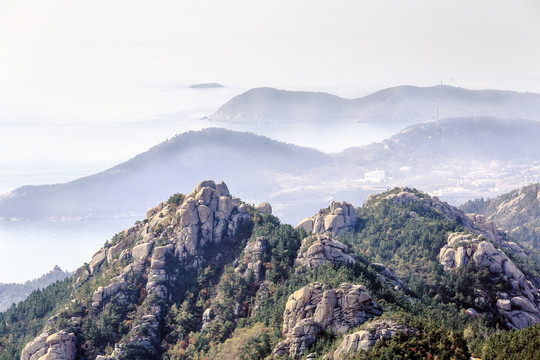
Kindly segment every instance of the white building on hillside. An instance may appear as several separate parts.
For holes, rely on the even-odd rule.
[[[383,170],[374,170],[376,171],[366,172],[365,175],[365,180],[374,183],[380,183],[384,182],[386,178],[385,175],[385,171]]]

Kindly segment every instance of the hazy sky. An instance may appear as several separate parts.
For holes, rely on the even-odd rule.
[[[0,0],[0,145],[0,182],[14,178],[7,171],[16,166],[34,171],[37,163],[46,171],[52,171],[53,163],[71,168],[76,165],[88,171],[120,162],[179,132],[187,131],[186,125],[169,115],[204,107],[207,115],[233,96],[251,87],[270,86],[285,89],[322,90],[349,97],[359,97],[380,89],[404,84],[430,86],[441,83],[475,89],[493,88],[540,92],[540,0],[394,0],[325,0],[200,0],[196,1],[76,0]],[[186,90],[184,86],[202,82],[218,82],[230,87],[216,95]],[[149,121],[149,127],[138,131],[130,122],[142,120]],[[168,124],[160,129],[155,119],[168,117]],[[34,182],[55,181],[56,177],[44,180],[29,173]],[[22,185],[29,180],[25,178],[15,183]],[[96,163],[95,168],[84,167],[89,163]]]
[[[329,0],[212,1],[56,0],[0,0],[0,90],[4,101],[20,97],[38,98],[42,92],[66,94],[86,88],[98,89],[114,86],[149,86],[167,83],[186,84],[201,82],[217,82],[240,87],[271,86],[286,88],[307,88],[354,87],[374,90],[400,84],[433,85],[442,82],[452,85],[475,88],[508,88],[518,90],[540,92],[540,2],[536,0],[460,0],[444,1],[422,0],[395,1]]]

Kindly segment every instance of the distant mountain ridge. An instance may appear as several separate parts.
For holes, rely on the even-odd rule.
[[[37,289],[42,289],[57,281],[62,280],[73,274],[72,272],[64,271],[56,265],[51,271],[36,279],[27,281],[21,284],[15,283],[8,283],[10,284],[0,283],[0,312],[4,311],[12,305],[12,304],[17,303],[27,298],[30,293]]]
[[[540,120],[540,94],[495,90],[471,90],[443,85],[429,87],[399,86],[382,90],[358,99],[347,99],[331,94],[320,92],[288,91],[265,87],[252,89],[232,99],[209,116],[209,120],[244,123],[295,123],[329,121],[352,120],[363,122],[396,122],[410,125],[423,122],[452,117],[468,117],[481,116],[519,119]]]
[[[29,219],[78,219],[85,218],[141,216],[151,204],[175,191],[185,183],[193,182],[202,177],[223,177],[230,183],[241,187],[252,198],[263,192],[268,192],[277,189],[272,174],[282,172],[293,174],[310,167],[332,162],[329,156],[316,150],[280,142],[251,133],[232,131],[219,128],[211,128],[200,131],[192,131],[178,135],[123,163],[99,173],[63,184],[32,186],[25,186],[0,196],[0,219],[24,218]]]
[[[540,148],[536,140],[540,134],[540,122],[525,120],[513,120],[485,117],[475,117],[471,118],[450,118],[439,121],[413,125],[406,128],[389,138],[379,143],[346,149],[340,155],[356,162],[391,162],[404,164],[412,161],[425,165],[434,162],[439,162],[443,159],[475,157],[477,161],[520,159],[527,161],[532,161],[540,159]],[[438,156],[433,155],[438,152]]]
[[[384,141],[361,147],[352,148],[338,154],[325,154],[316,150],[283,143],[249,133],[214,128],[181,134],[160,144],[124,163],[97,174],[62,184],[22,187],[0,197],[0,220],[19,219],[79,219],[109,217],[140,217],[151,204],[189,182],[201,178],[221,177],[241,190],[240,196],[248,201],[257,202],[262,200],[264,193],[274,206],[275,212],[288,222],[299,221],[298,214],[322,206],[329,197],[340,197],[345,192],[350,193],[355,202],[362,202],[374,190],[401,184],[425,189],[458,204],[474,197],[499,195],[505,187],[515,188],[540,180],[540,146],[537,141],[540,136],[540,122],[525,120],[507,120],[479,117],[440,120],[442,121],[413,125]],[[379,182],[370,181],[365,175],[377,169],[383,172]]]

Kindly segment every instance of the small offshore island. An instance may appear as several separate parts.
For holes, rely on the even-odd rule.
[[[199,84],[194,84],[190,86],[190,88],[197,89],[202,89],[217,88],[221,88],[225,87],[225,86],[218,83],[201,83]]]

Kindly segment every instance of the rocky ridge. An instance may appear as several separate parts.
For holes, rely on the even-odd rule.
[[[297,265],[305,266],[308,270],[324,264],[353,263],[356,261],[353,255],[348,254],[348,246],[345,245],[337,240],[332,239],[330,236],[326,235],[317,234],[315,235],[311,235],[302,240],[302,244],[297,256],[295,263]]]
[[[534,324],[540,321],[540,279],[531,277],[527,278],[505,252],[517,258],[527,258],[526,254],[518,244],[506,239],[504,231],[498,228],[494,222],[487,221],[485,216],[474,214],[468,214],[440,200],[436,197],[430,197],[408,188],[403,188],[384,194],[371,195],[366,202],[366,206],[373,206],[379,201],[388,201],[398,204],[406,204],[412,202],[417,202],[425,208],[434,210],[449,220],[458,221],[466,229],[465,233],[449,233],[447,244],[440,249],[439,260],[447,272],[466,266],[472,261],[477,270],[487,268],[494,279],[500,276],[505,281],[509,282],[510,286],[506,291],[495,292],[487,288],[477,288],[478,297],[475,299],[479,312],[481,307],[487,305],[491,312],[501,314],[505,319],[506,326],[513,329],[520,329]],[[412,212],[408,215],[414,218],[420,218],[419,214]]]
[[[295,232],[290,225],[279,225],[279,220],[271,215],[270,203],[251,207],[231,197],[225,184],[204,180],[188,195],[178,194],[148,210],[146,219],[116,236],[93,256],[89,264],[79,269],[75,276],[74,293],[91,294],[86,302],[77,297],[48,322],[42,333],[26,346],[23,352],[24,360],[85,358],[98,360],[129,359],[144,353],[144,358],[158,357],[165,352],[181,353],[197,337],[215,337],[227,322],[233,330],[267,317],[260,315],[272,311],[272,294],[280,294],[282,303],[293,289],[299,289],[288,297],[283,313],[282,342],[269,344],[265,355],[299,357],[324,334],[345,334],[335,354],[336,358],[361,350],[368,350],[379,341],[400,333],[410,334],[415,331],[402,324],[380,319],[351,334],[346,334],[353,328],[381,314],[382,309],[373,298],[380,296],[378,286],[368,289],[354,280],[366,276],[370,283],[379,282],[397,291],[405,290],[399,304],[422,302],[411,281],[411,289],[387,264],[369,263],[369,258],[361,254],[361,232],[381,225],[369,218],[381,215],[360,209],[362,225],[357,227],[358,215],[350,203],[334,202],[304,223],[311,228],[309,235],[300,241],[305,229]],[[396,205],[390,212],[397,220],[392,224],[401,232],[401,225],[409,231],[416,228],[416,223],[442,225],[460,232],[436,231],[438,257],[424,257],[439,272],[438,260],[446,272],[477,270],[487,272],[493,280],[475,289],[475,307],[466,310],[470,321],[479,314],[494,321],[502,317],[507,327],[519,329],[539,322],[540,282],[522,266],[528,255],[516,244],[508,240],[495,224],[476,214],[467,214],[435,198],[411,189],[401,188],[371,197],[364,206],[370,207],[383,200]],[[89,357],[84,352],[88,340],[83,333],[89,326],[89,318],[106,314],[112,307],[131,308],[128,317],[119,310],[124,329],[107,348],[100,348]],[[197,300],[197,307],[185,307],[193,310],[190,328],[196,335],[189,334],[172,341],[168,336],[171,316],[176,317],[182,301],[177,295],[190,288],[188,277],[213,276],[215,270],[215,277],[194,293],[208,291],[209,296]],[[333,287],[324,282],[328,274],[351,277],[332,282]],[[357,231],[344,237],[349,247],[335,238],[344,231]],[[331,266],[311,271],[322,265],[355,265],[347,268]],[[440,249],[442,234],[447,234],[448,242]],[[277,232],[264,232],[273,227]],[[396,230],[389,240],[399,235]],[[412,231],[414,240],[420,235]],[[387,222],[386,217],[380,217],[379,221]],[[234,336],[231,329],[225,336]],[[284,268],[288,273],[277,273]],[[177,310],[170,311],[173,303]],[[318,271],[324,276],[316,278]]]
[[[329,234],[333,236],[338,236],[343,230],[353,230],[357,219],[357,213],[354,207],[349,203],[342,201],[340,202],[332,201],[329,208],[325,209],[321,209],[318,213],[311,217],[304,218],[297,226],[297,228],[302,228],[309,234]]]
[[[75,288],[79,288],[99,273],[105,265],[121,269],[120,274],[110,280],[108,284],[97,287],[92,296],[91,309],[94,313],[99,313],[108,302],[126,303],[133,292],[130,281],[135,276],[146,277],[144,306],[140,308],[127,335],[116,345],[112,353],[100,358],[105,359],[114,359],[125,358],[133,345],[145,348],[152,352],[156,352],[158,328],[163,316],[162,303],[168,301],[172,295],[167,285],[172,282],[181,280],[173,270],[171,264],[181,265],[187,268],[194,268],[207,261],[204,255],[205,245],[218,244],[238,233],[242,224],[250,220],[246,205],[231,197],[227,186],[222,182],[217,184],[212,180],[200,182],[189,196],[178,196],[173,202],[164,202],[148,210],[146,220],[129,229],[123,231],[110,246],[103,248],[94,255],[88,266],[80,268],[75,275]],[[61,330],[51,333],[53,326],[50,327],[25,347],[23,354],[27,360],[39,359],[36,354],[56,354],[62,347],[72,349],[70,344],[75,342],[74,335],[69,335],[69,339]],[[74,359],[75,352],[65,350],[65,357],[49,355],[46,359]],[[75,313],[72,319],[76,319]],[[43,341],[47,335],[47,341]]]
[[[512,191],[492,199],[479,199],[465,203],[461,208],[470,212],[476,212],[485,217],[486,221],[495,222],[523,245],[535,249],[540,248],[540,184],[536,183]]]
[[[540,283],[534,284],[533,281],[538,282],[538,279],[528,279],[514,263],[501,249],[497,249],[484,235],[478,235],[462,233],[450,233],[448,237],[448,243],[440,250],[439,259],[446,272],[465,267],[472,262],[477,272],[486,268],[494,278],[500,277],[510,285],[502,291],[494,291],[485,287],[476,289],[477,296],[474,302],[479,305],[488,305],[496,312],[503,316],[508,327],[514,329],[520,329],[540,322]]]
[[[378,320],[370,323],[364,330],[360,330],[345,336],[339,346],[334,353],[334,359],[341,359],[347,354],[354,353],[363,350],[370,350],[376,343],[376,342],[384,339],[388,339],[399,333],[408,334],[414,334],[415,330],[411,329],[407,326],[391,320]]]
[[[344,334],[351,328],[362,323],[375,316],[380,315],[382,311],[363,285],[342,284],[339,289],[333,289],[329,286],[318,283],[313,283],[294,292],[288,299],[283,316],[283,325],[282,329],[285,340],[279,343],[272,352],[279,357],[288,354],[293,358],[299,357],[307,347],[313,343],[321,332],[328,331]]]
[[[469,214],[441,200],[435,196],[431,197],[409,188],[397,188],[397,190],[386,194],[376,194],[370,195],[366,201],[366,206],[374,206],[376,202],[384,200],[397,204],[406,204],[412,202],[417,202],[422,204],[423,208],[433,210],[449,220],[456,221],[462,225],[469,231],[475,234],[482,235],[498,245],[508,249],[520,257],[526,257],[526,255],[521,247],[514,242],[504,240],[504,231],[498,227],[493,221],[488,221],[485,216],[474,214]],[[412,211],[409,215],[412,217],[418,217],[419,215]]]

